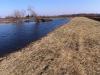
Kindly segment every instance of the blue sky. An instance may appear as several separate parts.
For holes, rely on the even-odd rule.
[[[28,10],[26,9],[30,6],[33,7],[36,12],[40,15],[54,15],[65,14],[80,13],[100,13],[100,0],[1,0],[0,3],[0,16],[3,16],[11,14],[13,11],[18,9],[19,10]]]

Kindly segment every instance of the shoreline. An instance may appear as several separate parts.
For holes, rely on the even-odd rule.
[[[100,54],[100,22],[90,19],[83,17],[75,17],[77,18],[73,18],[69,23],[62,26],[41,39],[37,41],[32,43],[26,47],[17,52],[13,53],[12,53],[5,58],[0,62],[0,75],[12,75],[10,74],[19,75],[31,75],[29,74],[37,75],[42,73],[43,75],[48,74],[53,75],[64,74],[62,73],[68,74],[75,75],[73,74],[80,75],[88,75],[95,74],[93,75],[99,74],[99,71],[96,69],[100,68],[99,65],[99,58],[98,58]]]

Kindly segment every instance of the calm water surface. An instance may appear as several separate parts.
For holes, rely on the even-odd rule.
[[[0,24],[0,56],[2,56],[9,53],[13,52],[19,49],[24,47],[30,43],[39,39],[44,36],[48,33],[52,31],[56,28],[68,22],[69,22],[69,20],[63,19],[56,19],[50,22],[48,22],[37,24],[30,22],[32,23],[25,23],[20,25],[12,24]]]

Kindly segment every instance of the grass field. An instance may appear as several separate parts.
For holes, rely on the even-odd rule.
[[[30,45],[18,52],[13,53],[7,56],[8,57],[0,58],[2,59],[0,62],[0,75],[100,75],[100,22],[96,21],[83,17],[74,18],[67,24],[57,29],[49,34],[45,37],[38,41],[31,43]]]

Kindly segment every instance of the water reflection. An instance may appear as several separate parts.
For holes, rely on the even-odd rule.
[[[44,36],[49,32],[60,26],[69,21],[70,20],[61,19],[57,19],[55,20],[50,22],[44,23],[35,24],[31,22],[30,23],[26,23],[18,25],[14,24],[4,24],[0,25],[0,56],[10,53],[19,49],[22,48],[28,44],[33,41],[35,41],[39,39]]]

